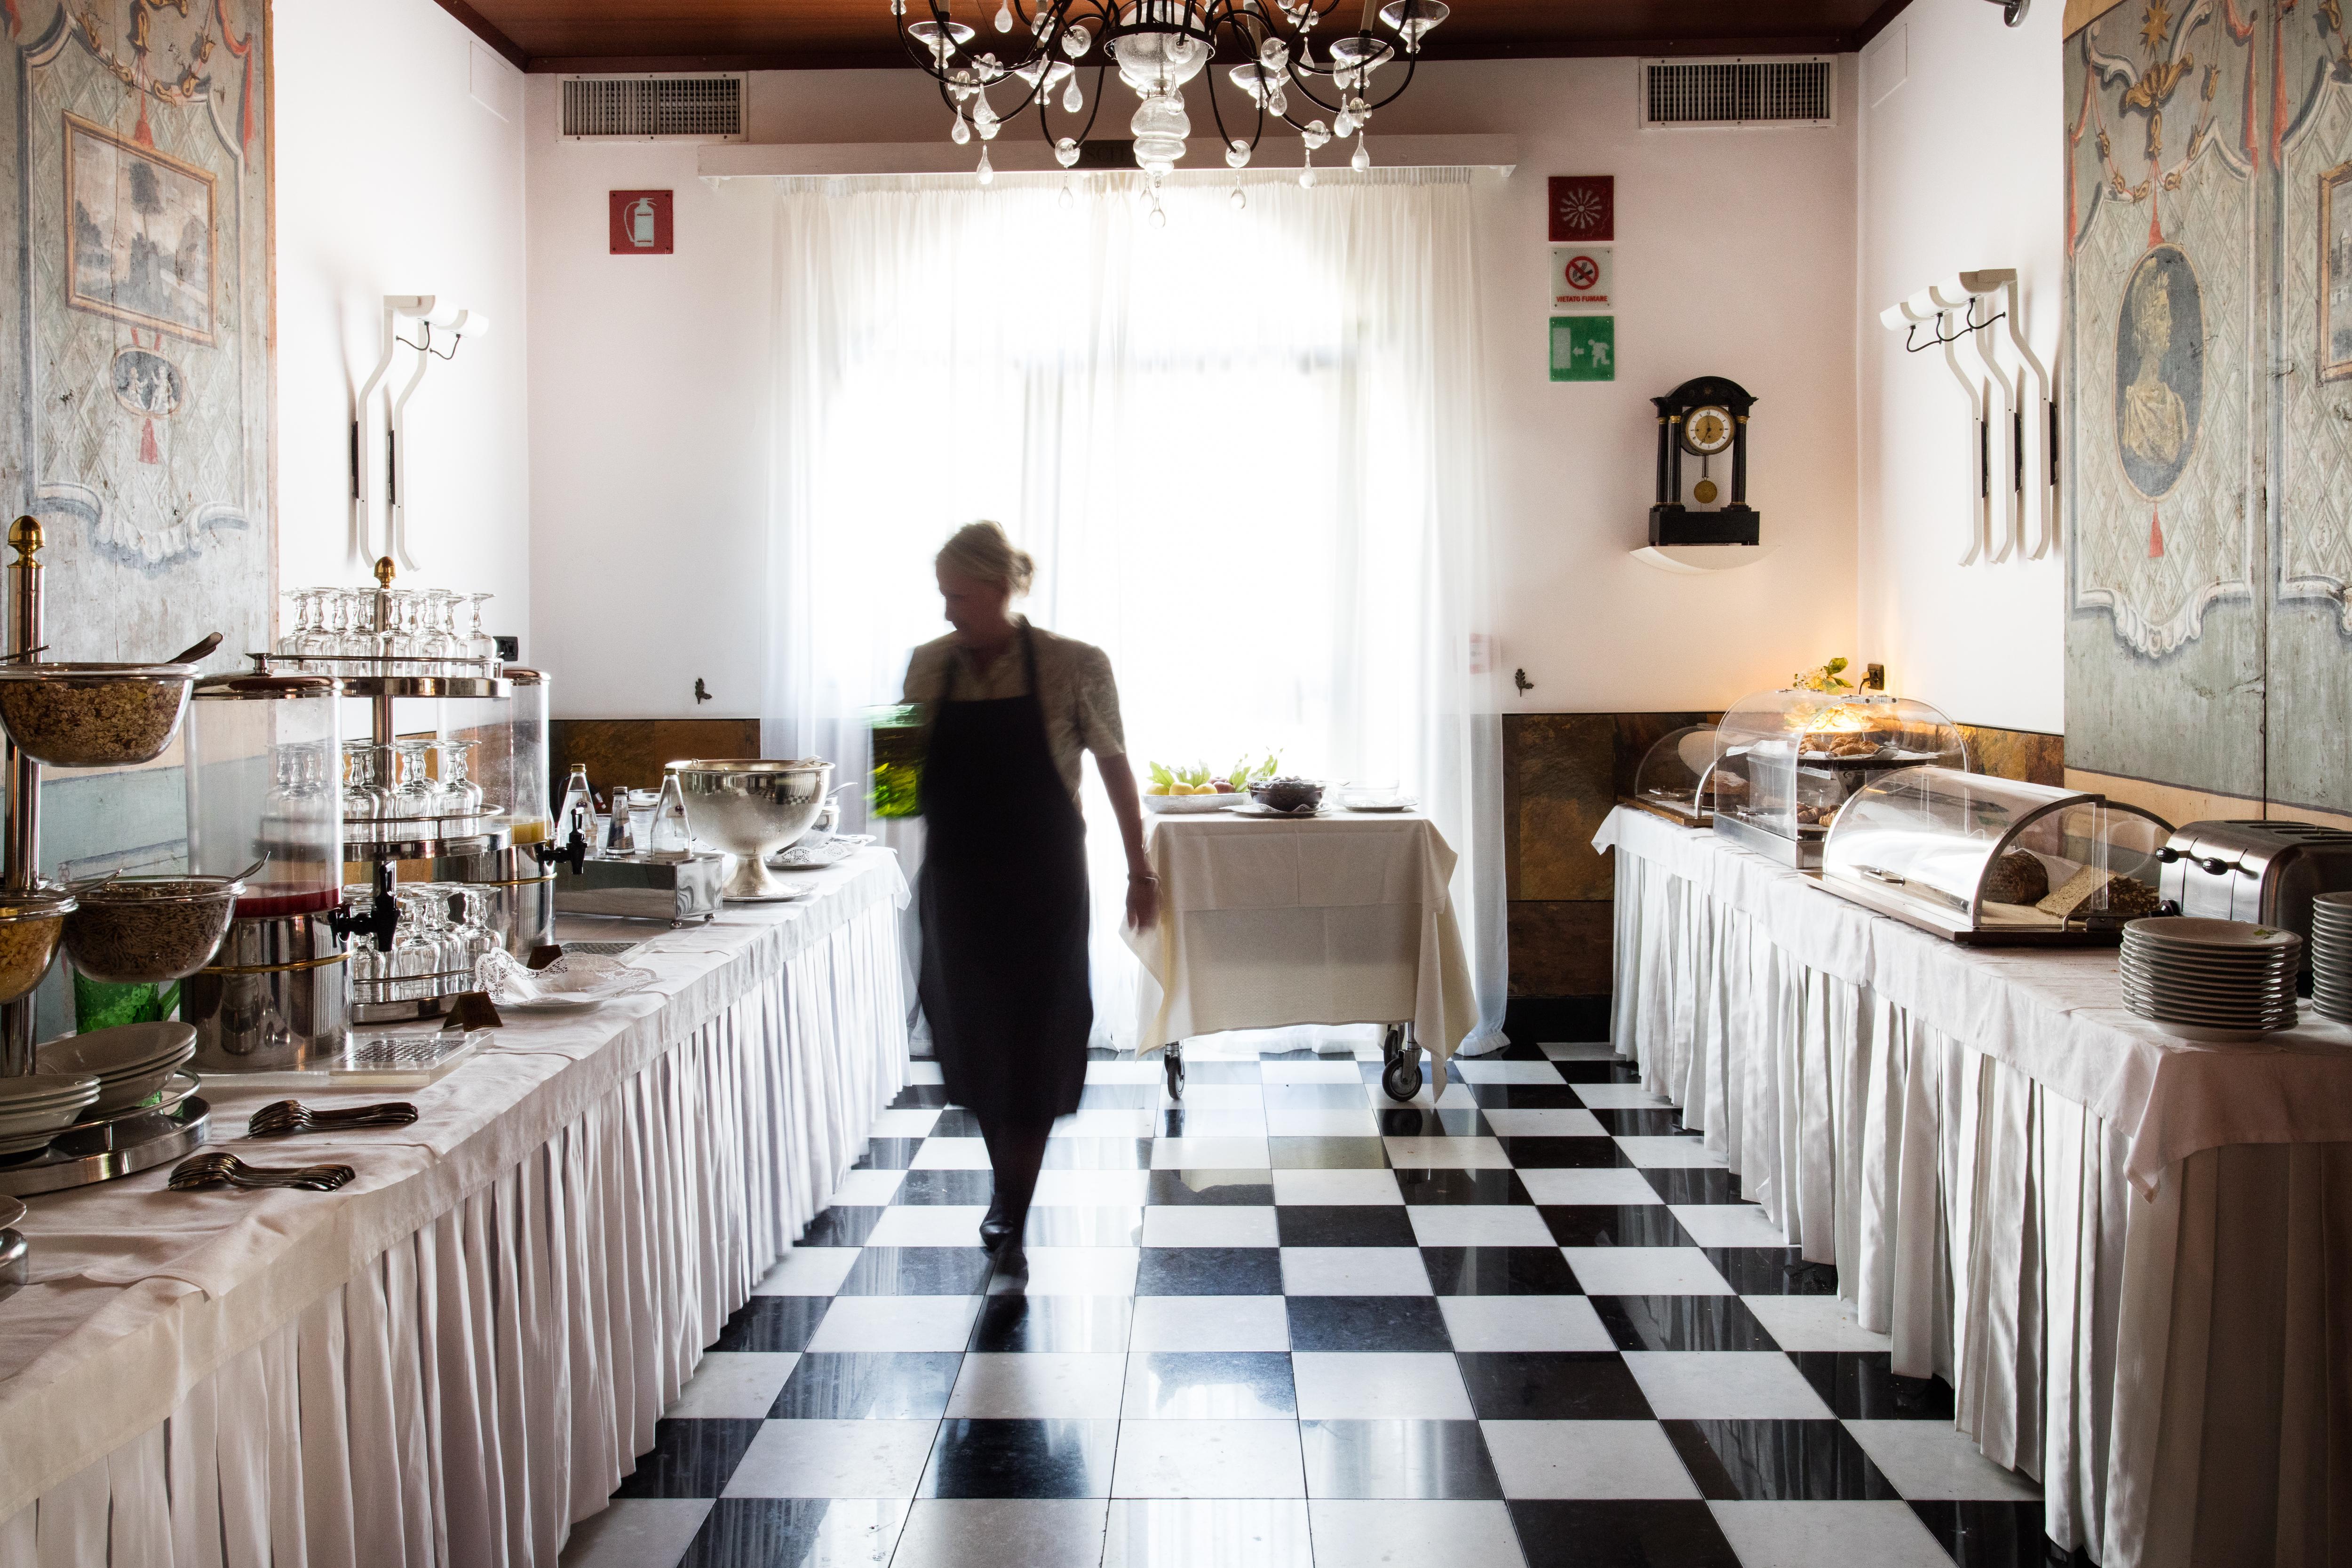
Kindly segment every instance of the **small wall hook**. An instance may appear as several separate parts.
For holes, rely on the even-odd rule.
[[[712,700],[712,694],[708,690],[703,678],[696,678],[694,684],[694,697],[698,705]]]
[[[1529,680],[1523,668],[1514,669],[1513,679],[1515,685],[1519,692],[1523,694],[1534,689],[1534,683]]]

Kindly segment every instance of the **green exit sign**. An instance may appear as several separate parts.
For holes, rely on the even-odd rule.
[[[1557,316],[1550,319],[1550,379],[1554,382],[1614,381],[1614,316]]]

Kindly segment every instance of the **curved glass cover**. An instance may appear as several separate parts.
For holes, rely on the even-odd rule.
[[[1699,821],[1711,807],[1700,796],[1702,785],[1717,755],[1717,731],[1711,724],[1678,728],[1661,738],[1643,757],[1635,775],[1635,797],[1649,807],[1692,822]]]
[[[1893,895],[1934,927],[1951,930],[2079,928],[2097,917],[2126,919],[2158,912],[2159,853],[2171,831],[2168,824],[2140,809],[2075,791],[1922,765],[1888,773],[1863,785],[1834,820],[1822,854],[1824,880],[1864,887],[1884,899]]]
[[[1712,784],[1713,809],[1786,839],[1820,839],[1841,807],[1871,779],[1893,770],[1927,764],[1965,771],[1968,752],[1959,730],[1939,711],[1924,702],[1872,692],[1833,693],[1791,689],[1755,694],[1728,710],[1717,730],[1718,762]]]

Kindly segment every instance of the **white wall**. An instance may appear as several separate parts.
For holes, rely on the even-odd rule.
[[[523,634],[530,614],[521,74],[488,51],[432,0],[275,0],[279,576],[282,586],[365,583],[369,561],[350,541],[348,441],[352,397],[378,354],[381,298],[387,293],[437,293],[488,315],[490,333],[467,339],[453,362],[436,362],[410,405],[409,526],[412,551],[424,569],[403,584],[490,591],[493,630]]]
[[[1509,132],[1522,139],[1520,173],[1482,196],[1488,374],[1502,594],[1497,627],[1506,668],[1524,667],[1537,689],[1508,700],[1527,711],[1720,706],[1853,646],[1853,134],[1850,81],[1837,128],[1648,132],[1638,130],[1636,62],[1620,58],[1431,65],[1379,124],[1386,132]],[[556,83],[530,81],[532,506],[535,656],[555,673],[559,715],[691,716],[696,676],[717,694],[705,715],[757,713],[768,403],[770,201],[764,182],[700,184],[691,145],[574,145],[555,140]],[[1729,375],[1759,395],[1751,493],[1778,556],[1721,577],[1675,577],[1634,563],[1652,495],[1654,396],[1702,373]],[[1546,174],[1616,174],[1619,382],[1556,385],[1548,381]],[[748,117],[754,140],[777,142],[919,140],[943,136],[946,118],[926,79],[910,70],[763,73],[752,78]],[[605,192],[640,186],[676,191],[677,254],[664,258],[607,255]]]
[[[1968,268],[2017,267],[2031,342],[2054,372],[2063,300],[2063,225],[2061,5],[2033,5],[2021,27],[2007,29],[1983,0],[1916,0],[1864,52],[1859,209],[1860,645],[1864,658],[1886,662],[1891,688],[1934,703],[1958,721],[2054,732],[2063,731],[2063,552],[2054,548],[2042,561],[1961,567],[1971,483],[1967,402],[1937,352],[1911,354],[1875,319],[1878,310],[1937,279]]]

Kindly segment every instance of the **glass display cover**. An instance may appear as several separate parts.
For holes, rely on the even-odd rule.
[[[189,864],[192,872],[231,876],[262,860],[235,906],[238,918],[273,917],[328,911],[340,903],[342,877],[340,711],[334,681],[317,676],[225,676],[200,680],[192,693],[187,731]]]
[[[1661,738],[1648,752],[1636,771],[1634,803],[1668,818],[1702,826],[1708,821],[1712,803],[1703,797],[1705,784],[1717,757],[1717,728],[1711,724],[1678,728]]]
[[[1969,754],[1960,731],[1939,711],[1924,702],[1872,692],[1823,692],[1800,688],[1760,693],[1744,700],[1726,713],[1716,736],[1719,757],[1709,784],[1717,830],[1792,864],[1815,866],[1831,821],[1850,798],[1873,780],[1896,769],[1930,765],[1965,772]]]

